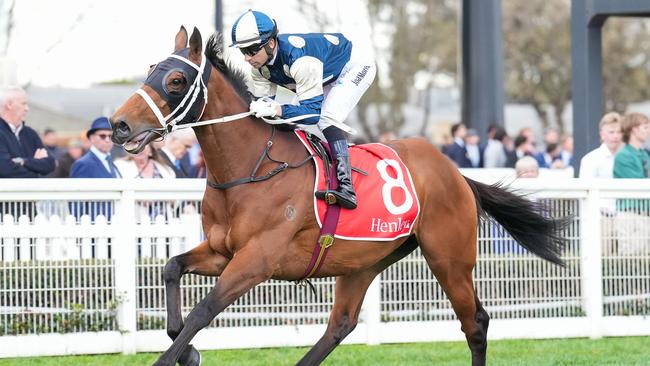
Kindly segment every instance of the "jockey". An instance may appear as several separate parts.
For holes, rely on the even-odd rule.
[[[329,204],[336,203],[345,208],[354,209],[357,205],[356,195],[353,187],[346,132],[354,131],[343,122],[375,79],[376,69],[375,61],[354,52],[352,43],[340,33],[278,34],[276,22],[262,12],[249,10],[236,20],[232,28],[232,46],[239,48],[252,68],[253,94],[257,99],[250,104],[250,111],[257,117],[277,117],[288,118],[312,114],[318,115],[295,122],[302,124],[317,124],[330,146],[333,156],[337,162],[336,169],[339,186],[336,191],[317,191],[315,197],[327,200]],[[296,92],[299,105],[286,104],[281,105],[273,100],[276,94],[277,84]]]

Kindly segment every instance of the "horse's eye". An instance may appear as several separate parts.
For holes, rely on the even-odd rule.
[[[172,94],[177,95],[181,94],[182,90],[183,90],[185,85],[186,85],[185,79],[182,77],[174,77],[169,80],[167,85],[168,92]]]

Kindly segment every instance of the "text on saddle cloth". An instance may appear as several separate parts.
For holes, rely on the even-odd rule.
[[[353,170],[352,178],[359,206],[353,210],[342,209],[335,237],[348,240],[361,240],[388,241],[411,234],[413,225],[420,212],[420,206],[413,182],[409,171],[397,154],[393,149],[385,145],[376,143],[352,146],[350,150],[351,165],[367,173],[367,177]],[[326,189],[325,168],[321,159],[314,158],[317,171],[313,191]],[[318,223],[322,227],[327,206],[326,202],[314,198],[314,208]],[[310,145],[304,132],[296,130],[296,134],[310,154],[314,154],[314,150]]]

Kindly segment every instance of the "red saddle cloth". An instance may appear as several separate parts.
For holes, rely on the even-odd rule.
[[[357,198],[358,208],[351,210],[341,208],[340,215],[335,237],[348,240],[361,240],[388,241],[411,234],[413,224],[419,214],[420,206],[410,174],[407,168],[393,149],[380,143],[350,146],[350,157],[352,166],[368,173],[367,177],[355,171],[352,172],[352,179]],[[314,157],[316,168],[316,180],[314,184],[314,191],[326,189],[326,184],[323,161],[319,157]],[[322,227],[327,206],[325,202],[314,197],[314,208],[319,226]],[[295,130],[296,134],[310,154],[314,153],[303,131]]]

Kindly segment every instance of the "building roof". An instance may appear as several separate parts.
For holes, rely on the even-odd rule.
[[[26,119],[26,123],[33,128],[41,132],[48,127],[53,129],[62,134],[72,135],[87,130],[94,119],[100,116],[109,116],[134,93],[138,86],[130,84],[118,85],[97,85],[86,88],[72,88],[54,87],[50,88],[31,86],[27,89],[30,107],[30,111]]]

